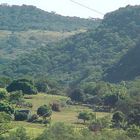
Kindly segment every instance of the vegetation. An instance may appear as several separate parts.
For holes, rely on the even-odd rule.
[[[37,114],[42,117],[43,117],[44,121],[46,118],[46,117],[50,117],[52,115],[52,111],[50,107],[46,105],[42,105],[44,106],[40,106],[37,111]]]
[[[35,87],[33,82],[29,80],[25,79],[18,79],[20,80],[16,80],[11,83],[7,88],[7,90],[8,92],[19,91],[21,90],[24,94],[37,94],[37,90],[36,87]]]
[[[16,6],[0,5],[0,17],[6,19],[0,21],[1,29],[6,31],[0,31],[0,49],[2,53],[0,53],[0,83],[0,139],[5,140],[63,140],[115,140],[119,139],[124,140],[139,140],[140,136],[140,84],[139,71],[140,69],[138,61],[139,55],[139,44],[140,40],[139,36],[140,20],[139,21],[140,6],[128,6],[107,14],[96,29],[92,27],[97,21],[86,19],[63,17],[54,13],[45,12],[32,6]],[[49,29],[49,34],[57,31],[59,35],[54,37],[54,41],[45,41]],[[67,34],[65,31],[73,31]],[[60,36],[65,33],[64,37]],[[43,36],[41,32],[45,32]],[[33,132],[37,132],[36,136]],[[9,47],[11,49],[8,53]],[[91,23],[92,25],[87,25]]]
[[[11,31],[19,30],[17,31],[32,29],[38,29],[54,31],[72,31],[78,29],[84,28],[86,29],[91,28],[89,29],[96,27],[100,21],[100,20],[95,21],[91,19],[85,20],[87,19],[83,19],[76,17],[64,17],[53,12],[50,13],[37,8],[34,6],[29,6],[25,5],[19,6],[15,5],[11,6],[3,4],[1,5],[0,6],[0,16],[1,20],[0,25],[0,30],[13,30]]]
[[[135,47],[139,39],[139,31],[138,29],[139,25],[139,21],[137,20],[138,14],[139,6],[128,6],[106,15],[99,27],[94,30],[90,30],[86,32],[75,35],[60,42],[56,44],[50,44],[43,47],[43,46],[29,54],[23,55],[8,65],[7,69],[4,70],[2,74],[12,77],[25,76],[34,76],[35,78],[44,79],[45,76],[47,80],[48,79],[53,80],[57,82],[61,85],[66,86],[70,85],[71,87],[77,85],[81,85],[87,82],[96,82],[101,80],[118,81],[116,78],[111,80],[109,77],[112,77],[110,70],[116,63],[120,61],[122,57],[128,53],[132,49]],[[130,28],[123,23],[133,26]],[[129,20],[124,21],[128,15]],[[135,31],[135,36],[132,36],[134,29]],[[122,77],[119,81],[126,80]],[[119,24],[116,24],[117,22],[118,20]],[[126,32],[127,28],[129,30]],[[113,14],[116,13],[116,16]],[[115,24],[115,27],[112,25]],[[112,21],[112,23],[109,22]]]

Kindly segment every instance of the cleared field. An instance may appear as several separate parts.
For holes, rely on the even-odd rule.
[[[85,127],[81,122],[83,121],[78,120],[77,117],[79,113],[80,112],[85,110],[88,111],[93,111],[87,107],[78,105],[68,106],[64,108],[63,108],[61,112],[53,112],[52,115],[51,120],[52,118],[52,123],[61,122],[62,122],[74,125],[75,126],[78,128]],[[31,108],[31,110],[32,114],[36,113],[37,109],[42,105],[47,104],[49,104],[55,101],[63,101],[68,99],[67,97],[63,96],[49,95],[41,93],[40,93],[36,95],[26,96],[25,95],[25,100],[33,104],[33,108]],[[22,121],[23,122],[17,122],[13,121],[12,124],[14,128],[14,131],[17,127],[21,127],[21,126],[26,128],[28,133],[32,138],[37,136],[43,132],[43,130],[47,127],[44,124],[30,123]],[[103,117],[107,115],[109,115],[109,113],[103,113],[105,112],[99,113],[101,112],[96,112],[96,116],[99,117]]]
[[[55,122],[59,122],[76,123],[78,121],[77,117],[79,113],[80,112],[85,110],[88,111],[92,111],[92,109],[90,109],[87,107],[82,106],[78,105],[74,106],[68,106],[64,108],[63,108],[61,112],[53,112],[52,117],[52,121]],[[32,113],[36,113],[37,109],[42,105],[47,104],[49,104],[56,101],[63,101],[68,99],[67,97],[63,96],[49,95],[45,94],[41,93],[43,94],[40,93],[40,94],[30,96],[26,96],[26,101],[32,103],[33,107],[32,110],[31,108]],[[109,113],[100,112],[96,112],[97,117],[103,117],[107,115],[109,115]]]

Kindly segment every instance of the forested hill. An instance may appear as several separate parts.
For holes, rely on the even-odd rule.
[[[108,77],[110,73],[108,73],[110,69],[116,65],[126,55],[131,52],[131,51],[136,45],[139,39],[140,31],[140,6],[127,6],[111,13],[107,14],[101,24],[96,30],[92,30],[76,35],[64,40],[59,43],[43,47],[36,50],[31,54],[23,55],[18,59],[8,65],[7,69],[5,68],[2,74],[13,77],[18,77],[28,75],[38,77],[45,77],[53,79],[61,84],[72,84],[76,85],[76,84],[93,81],[98,81],[104,79],[109,79]],[[120,81],[125,79],[120,75],[123,73],[119,73],[121,78],[120,77]],[[140,65],[137,63],[133,62],[133,65]],[[128,66],[125,72],[129,71],[129,66]],[[113,78],[112,81],[116,81]]]
[[[37,8],[33,6],[26,6],[28,5],[19,6],[13,5],[15,6],[9,6],[5,4],[1,5],[0,6],[0,30],[7,30],[18,31],[32,29],[39,29],[53,31],[71,31],[81,29],[92,29],[98,26],[98,24],[100,21],[101,20],[91,19],[84,19],[76,17],[66,17],[56,14],[53,12],[50,13]]]
[[[111,81],[112,82],[118,82],[124,80],[132,80],[138,76],[140,76],[140,38],[139,41],[135,47],[129,50],[129,52],[121,58],[121,60],[115,65],[107,71],[108,75],[107,76],[107,80]]]
[[[105,16],[104,23],[106,27],[112,27],[112,30],[115,32],[119,32],[119,34],[126,35],[130,37],[134,44],[132,48],[130,48],[128,52],[123,56],[122,56],[120,60],[112,66],[106,72],[107,74],[106,79],[110,81],[111,82],[119,82],[123,80],[132,80],[138,76],[140,76],[140,61],[139,63],[140,57],[140,16],[140,6],[135,6],[130,8],[130,6],[125,7],[127,8],[122,8],[118,11],[111,13],[110,13]]]

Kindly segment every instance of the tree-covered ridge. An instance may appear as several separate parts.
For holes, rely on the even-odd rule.
[[[100,22],[100,20],[84,19],[76,17],[66,17],[56,14],[53,12],[50,13],[37,8],[33,6],[22,5],[22,6],[13,5],[13,6],[4,5],[0,5],[0,30],[13,30],[11,31],[19,30],[17,31],[32,29],[39,29],[53,31],[70,31],[77,30],[82,28],[87,29],[91,29],[97,27]]]
[[[122,57],[120,61],[107,71],[108,74],[106,78],[110,81],[113,82],[118,82],[122,80],[133,80],[138,76],[140,76],[140,62],[139,64],[140,56],[140,39],[137,43],[137,45],[133,48],[129,50],[127,54]]]
[[[132,17],[134,16],[139,17],[139,12],[136,11],[140,8],[140,6],[128,6],[128,7],[121,9],[114,12],[106,15],[102,23],[96,30],[92,30],[76,35],[64,40],[59,43],[42,47],[30,54],[24,55],[20,57],[20,59],[15,60],[9,67],[9,68],[2,73],[9,76],[20,76],[27,75],[34,76],[38,77],[43,76],[54,79],[62,84],[72,84],[70,83],[76,84],[93,81],[98,81],[102,79],[106,76],[108,68],[112,67],[115,64],[120,61],[121,58],[130,50],[135,47],[136,43],[137,43],[139,34],[139,30],[136,30],[135,35],[136,36],[132,36],[131,32],[134,33],[132,28],[126,26],[132,22],[137,24],[137,18]],[[114,27],[111,22],[113,21],[115,23],[115,18],[118,22],[120,19],[120,24],[116,24],[114,29]],[[127,16],[130,18],[127,22],[127,25],[123,24]],[[129,17],[130,11],[136,14]],[[121,17],[124,21],[121,21],[120,16],[114,16],[117,15],[121,15]],[[129,30],[129,33],[125,31]],[[115,28],[118,28],[117,31]]]
[[[103,23],[106,28],[111,27],[112,31],[117,32],[118,32],[123,35],[125,34],[132,37],[133,38],[137,38],[138,36],[138,32],[140,32],[140,6],[131,6],[129,5],[124,8],[120,8],[119,10],[106,14],[104,18]]]

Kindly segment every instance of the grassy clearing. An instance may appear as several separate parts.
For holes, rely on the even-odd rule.
[[[25,97],[27,102],[29,102],[33,104],[33,108],[30,110],[34,113],[37,111],[38,107],[42,106],[40,105],[45,105],[45,104],[49,105],[51,103],[55,101],[67,100],[69,98],[62,96],[52,95],[42,94],[44,93],[40,93],[36,95],[26,96]]]
[[[74,123],[78,121],[77,118],[77,117],[79,113],[79,112],[87,110],[85,111],[92,111],[92,109],[90,109],[87,107],[82,106],[78,105],[74,106],[68,106],[64,108],[63,108],[61,112],[53,112],[52,117],[52,122],[61,122]],[[26,98],[29,98],[25,100],[33,104],[33,108],[31,109],[32,113],[36,113],[37,109],[42,105],[47,104],[49,104],[55,101],[67,100],[68,98],[64,96],[51,95],[43,94],[39,93],[41,94],[29,96],[26,96]],[[100,112],[96,112],[97,117],[103,117],[107,115],[109,115],[109,113]]]
[[[68,106],[64,108],[63,108],[61,112],[53,112],[51,119],[52,119],[52,123],[61,122],[62,122],[74,125],[77,128],[86,127],[80,122],[83,122],[77,119],[79,112],[84,111],[93,111],[87,107],[78,105],[74,106],[74,105],[72,106]],[[40,93],[36,95],[26,96],[25,95],[25,100],[33,104],[33,108],[31,108],[31,110],[32,114],[36,113],[37,109],[42,105],[47,104],[49,104],[55,101],[67,100],[68,98],[63,96],[49,95],[41,93]],[[20,122],[12,122],[12,124],[14,127],[14,129],[18,127],[22,126],[26,128],[28,133],[31,137],[35,137],[42,133],[46,126],[42,124],[30,123],[26,122],[22,122],[18,121]],[[109,115],[109,113],[100,112],[96,112],[97,118],[107,116],[105,115]]]

